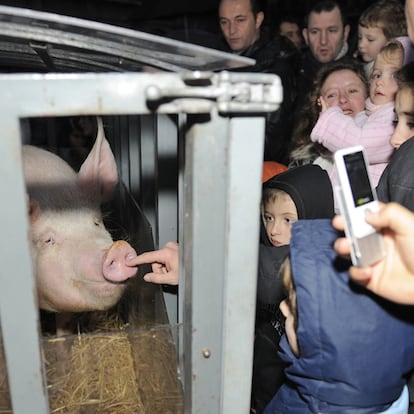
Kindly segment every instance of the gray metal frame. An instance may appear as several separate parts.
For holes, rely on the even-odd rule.
[[[187,166],[184,181],[185,191],[184,232],[183,243],[184,247],[185,277],[184,329],[185,351],[184,357],[192,368],[185,370],[186,413],[249,413],[257,269],[259,207],[263,149],[264,118],[221,118],[212,113],[212,123],[196,125],[186,142]]]
[[[2,126],[0,149],[2,156],[0,193],[4,210],[0,216],[2,264],[0,276],[0,317],[14,414],[33,412],[40,414],[48,412],[48,401],[39,342],[37,308],[28,241],[28,226],[20,147],[21,141],[20,118],[31,117],[91,114],[99,115],[169,113],[179,114],[179,126],[185,148],[179,171],[179,219],[181,254],[180,288],[184,293],[183,312],[184,332],[181,351],[186,413],[212,413],[247,412],[250,400],[251,365],[256,284],[259,206],[264,127],[264,117],[251,115],[276,109],[281,100],[281,89],[276,75],[235,74],[233,81],[227,74],[211,76],[213,91],[207,86],[204,100],[200,90],[194,91],[184,81],[191,75],[166,74],[134,74],[0,75]],[[205,115],[184,134],[183,130],[189,126],[188,115],[183,117],[182,112]],[[153,94],[154,88],[169,96],[158,100]],[[240,111],[248,113],[247,117],[229,116]],[[196,99],[180,99],[180,93],[184,96],[198,95]],[[172,143],[168,151],[174,151],[176,143]]]

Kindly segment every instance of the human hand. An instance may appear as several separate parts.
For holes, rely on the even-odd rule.
[[[327,103],[323,97],[324,96],[320,96],[317,101],[317,103],[320,108],[321,112],[325,112],[328,108],[328,104]]]
[[[151,264],[152,272],[145,274],[144,281],[160,284],[178,285],[179,281],[179,247],[177,243],[173,242],[168,242],[162,249],[143,253],[130,260],[127,260],[126,265],[129,266],[136,266],[144,264]]]
[[[351,278],[373,292],[390,300],[404,304],[414,304],[414,256],[413,252],[414,240],[414,213],[395,203],[389,203],[385,205],[381,204],[380,212],[367,214],[366,221],[383,234],[386,252],[386,256],[375,264],[365,267],[358,267],[352,266],[349,271]],[[350,255],[351,242],[345,238],[338,238],[335,243],[334,248],[340,255]],[[339,230],[344,230],[344,219],[340,216],[336,216],[333,220],[333,226]]]

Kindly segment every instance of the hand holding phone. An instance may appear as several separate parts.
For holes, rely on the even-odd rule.
[[[362,267],[372,264],[384,257],[385,252],[382,235],[375,230],[371,225],[366,222],[365,215],[367,211],[378,211],[379,207],[375,190],[370,179],[366,154],[362,146],[356,146],[339,150],[335,152],[334,157],[340,184],[336,189],[339,202],[340,211],[345,220],[345,234],[352,241],[351,258],[354,265]]]

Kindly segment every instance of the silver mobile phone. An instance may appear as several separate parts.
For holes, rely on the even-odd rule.
[[[374,263],[384,257],[385,252],[382,235],[375,230],[371,225],[366,222],[365,215],[367,211],[378,211],[379,207],[375,190],[373,186],[369,175],[367,159],[364,148],[360,145],[339,150],[335,152],[334,157],[340,184],[336,189],[341,213],[345,220],[345,234],[352,241],[351,257],[352,261],[355,266],[367,266]]]

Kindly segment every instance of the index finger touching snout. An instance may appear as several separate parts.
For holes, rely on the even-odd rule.
[[[146,252],[139,255],[126,261],[126,265],[131,266],[136,266],[146,264],[151,264],[158,261],[158,257],[156,253],[157,252],[151,251],[150,252]]]

